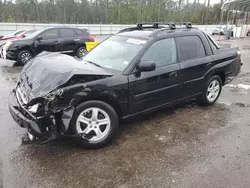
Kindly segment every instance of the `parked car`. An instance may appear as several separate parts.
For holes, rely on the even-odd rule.
[[[6,50],[6,54],[7,59],[14,60],[24,65],[32,58],[43,51],[56,52],[71,54],[80,58],[86,53],[86,49],[85,42],[90,42],[94,41],[94,37],[87,32],[87,31],[83,29],[62,27],[58,28],[49,28],[37,31],[32,34],[32,35],[21,40],[12,41],[12,42],[5,46]]]
[[[233,26],[217,26],[217,28],[212,31],[212,35],[223,35],[227,34],[228,31],[233,31]]]
[[[13,32],[2,37],[0,40],[5,40],[10,39],[16,36],[21,34],[22,33],[26,31],[27,30],[17,30]]]
[[[81,61],[67,55],[51,53],[41,53],[24,67],[16,86],[10,95],[9,106],[10,112],[15,121],[22,127],[27,128],[29,137],[32,141],[35,137],[41,138],[45,135],[50,137],[47,141],[55,139],[58,135],[71,136],[79,139],[85,148],[100,148],[110,142],[115,136],[119,127],[119,120],[128,118],[173,104],[187,99],[196,97],[199,104],[206,105],[213,105],[219,97],[223,86],[229,82],[239,73],[241,66],[241,53],[238,48],[221,49],[209,35],[187,24],[188,29],[184,28],[177,29],[172,22],[169,27],[163,27],[156,22],[153,26],[144,26],[140,24],[136,27],[128,28],[109,38],[101,43],[84,56]]]
[[[10,36],[6,37],[6,36],[0,40],[0,47],[4,45],[4,43],[5,45],[7,41],[11,41],[21,39],[27,37],[31,35],[36,31],[34,30],[25,30],[27,31],[19,32],[15,35],[14,36]]]
[[[247,32],[247,36],[249,36],[250,34],[250,29],[248,29]]]

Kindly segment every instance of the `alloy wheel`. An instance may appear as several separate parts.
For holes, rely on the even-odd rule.
[[[87,52],[85,48],[80,48],[78,52],[78,58],[82,58]]]
[[[89,142],[99,142],[105,139],[109,133],[111,128],[111,121],[109,116],[105,111],[101,109],[96,107],[91,107],[93,108],[88,108],[83,111],[78,117],[76,123],[77,123],[76,127],[78,134],[83,135],[81,136],[85,139],[87,138]]]
[[[220,87],[221,87],[219,82],[218,80],[214,80],[212,81],[211,81],[208,87],[206,96],[208,101],[210,102],[214,102],[217,98],[220,92]]]
[[[32,57],[30,53],[26,52],[21,55],[21,60],[23,64],[26,64]]]

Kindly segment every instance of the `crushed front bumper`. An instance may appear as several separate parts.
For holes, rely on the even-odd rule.
[[[22,127],[25,128],[29,129],[33,134],[37,136],[41,135],[43,131],[42,131],[40,126],[39,125],[39,121],[41,120],[38,120],[29,112],[23,107],[22,107],[17,99],[17,98],[14,91],[12,91],[9,97],[9,109],[10,113],[17,124]]]
[[[13,60],[17,60],[17,53],[15,51],[5,50],[7,49],[3,46],[6,44],[0,46],[0,58],[4,59]]]

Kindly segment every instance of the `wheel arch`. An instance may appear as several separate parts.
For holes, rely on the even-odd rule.
[[[18,49],[19,53],[22,51],[26,50],[32,53],[33,57],[35,54],[31,47],[29,46],[24,46]]]
[[[124,110],[117,100],[111,97],[107,96],[103,95],[105,96],[94,97],[90,97],[84,100],[79,101],[76,106],[80,105],[82,103],[87,101],[94,100],[104,102],[110,105],[115,110],[117,114],[119,119],[121,119],[124,115]]]
[[[222,81],[222,85],[226,84],[225,83],[225,73],[222,71],[216,71],[213,76],[216,75],[220,77]]]

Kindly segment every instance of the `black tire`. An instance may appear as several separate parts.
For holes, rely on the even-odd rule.
[[[247,33],[247,36],[249,36],[249,33]]]
[[[86,48],[84,47],[79,47],[76,52],[77,59],[78,58],[80,58],[81,59],[87,52]]]
[[[33,55],[30,51],[26,50],[23,50],[19,52],[17,56],[17,62],[22,65],[24,65],[30,61],[33,57]]]
[[[95,149],[101,148],[105,146],[111,142],[115,137],[119,127],[119,122],[117,114],[113,107],[112,107],[108,104],[104,102],[95,100],[90,100],[92,101],[88,101],[84,102],[77,106],[71,121],[70,125],[74,133],[74,134],[78,134],[77,125],[77,120],[79,115],[83,112],[89,108],[98,108],[102,110],[108,114],[110,121],[110,128],[108,132],[104,138],[102,140],[98,141],[92,142],[85,136],[85,138],[79,137],[79,141],[80,143],[84,148]]]
[[[201,105],[206,106],[211,105],[215,103],[219,97],[221,93],[222,87],[222,81],[220,77],[218,75],[214,75],[214,76],[210,78],[207,82],[205,87],[201,96],[197,97],[197,102]],[[218,81],[219,85],[219,92],[216,98],[212,101],[209,100],[207,95],[208,91],[208,89],[210,85],[214,80]]]

